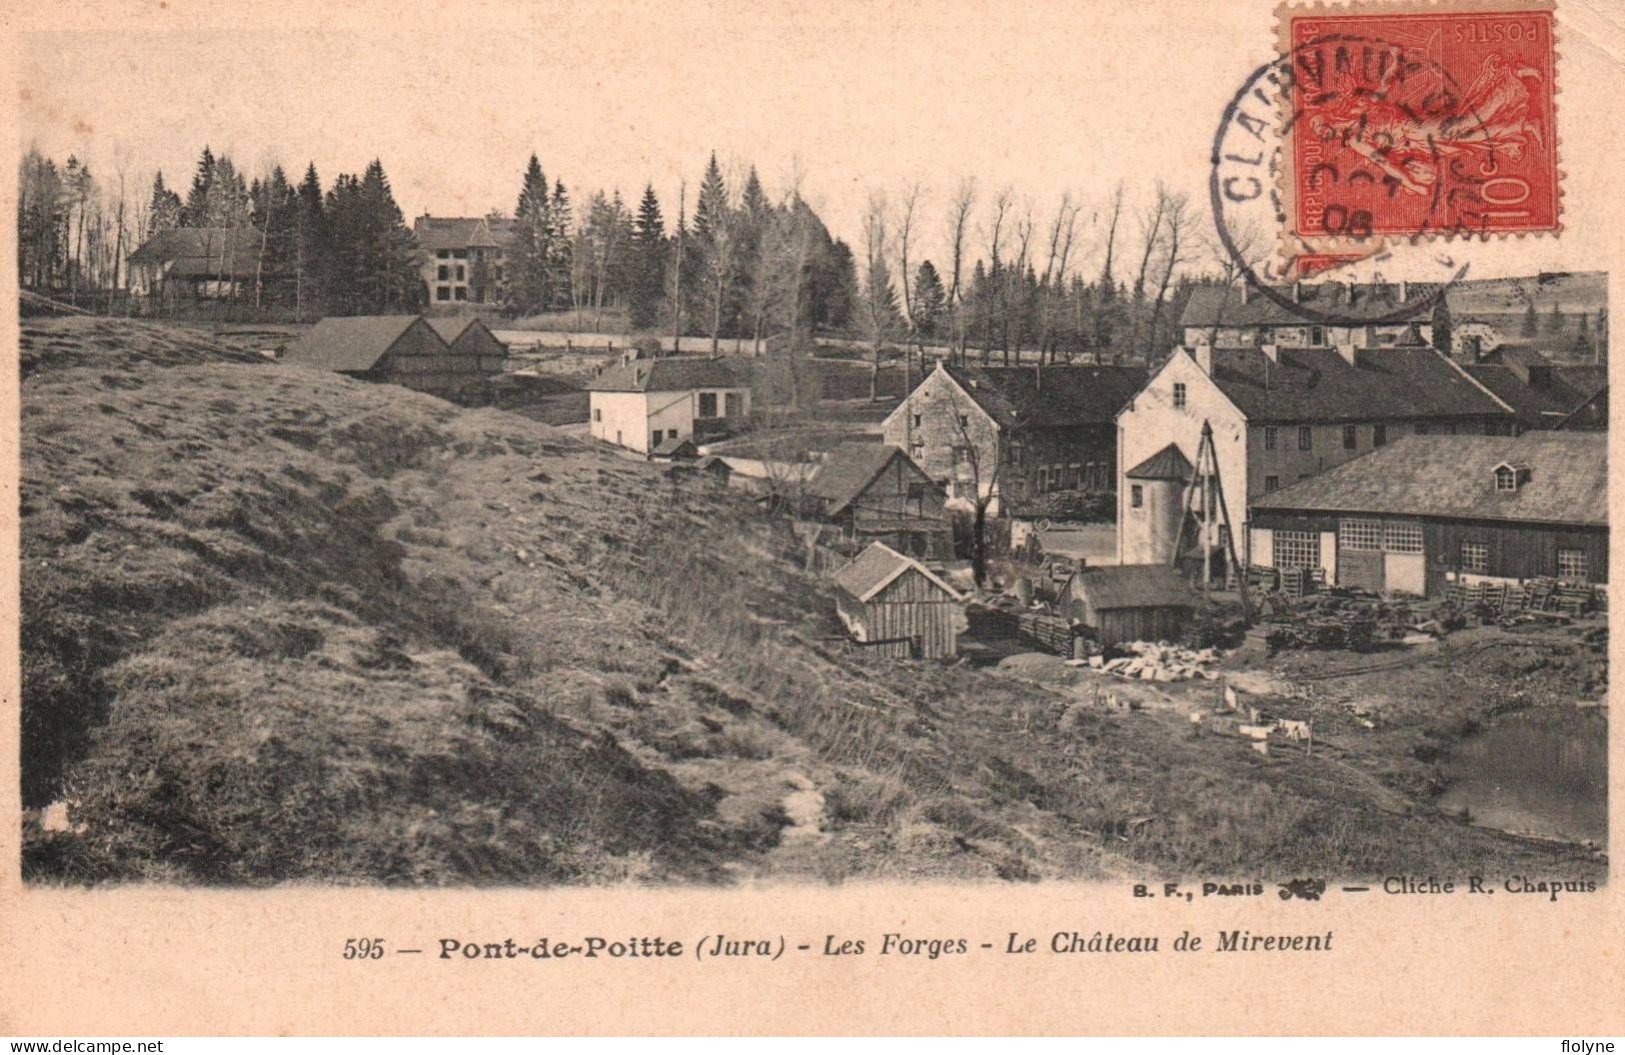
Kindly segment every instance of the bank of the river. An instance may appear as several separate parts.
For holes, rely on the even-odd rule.
[[[1260,664],[1255,674],[1284,695],[1280,705],[1290,718],[1312,718],[1326,753],[1402,798],[1411,814],[1437,815],[1444,824],[1466,822],[1505,846],[1504,864],[1523,864],[1546,853],[1566,862],[1583,862],[1600,877],[1605,869],[1599,847],[1606,843],[1606,790],[1607,710],[1590,703],[1606,699],[1606,621],[1600,618],[1581,624],[1540,629],[1479,628],[1458,632],[1438,643],[1366,656],[1334,652],[1287,653]]]

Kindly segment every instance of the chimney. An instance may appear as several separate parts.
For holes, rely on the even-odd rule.
[[[1244,305],[1250,303],[1253,295],[1253,288],[1251,282],[1244,282],[1241,291],[1241,300]]]
[[[1300,280],[1295,280],[1293,284],[1293,299],[1294,303],[1301,303],[1303,298],[1303,282]]]
[[[1355,298],[1355,286],[1352,281],[1344,285],[1344,301],[1346,305],[1353,305]]]
[[[1399,284],[1399,299],[1401,303],[1406,303],[1409,299],[1409,285],[1408,280],[1401,280]]]
[[[1191,351],[1193,357],[1199,368],[1205,375],[1212,376],[1213,370],[1213,350],[1210,344],[1199,341]]]

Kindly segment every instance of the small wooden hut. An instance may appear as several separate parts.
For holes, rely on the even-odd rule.
[[[1153,641],[1175,639],[1183,632],[1197,605],[1197,596],[1179,572],[1165,564],[1086,567],[1076,572],[1061,590],[1058,606],[1075,624],[1088,629],[1105,647],[1134,640]]]
[[[832,577],[837,589],[837,613],[856,643],[881,655],[898,658],[940,658],[957,655],[957,636],[962,617],[960,593],[918,562],[879,542],[874,542]]]

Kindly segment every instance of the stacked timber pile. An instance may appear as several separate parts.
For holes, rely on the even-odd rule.
[[[1071,657],[1073,648],[1073,631],[1066,619],[1050,614],[1030,610],[1015,613],[1015,630],[1022,636],[1030,639],[1048,652],[1065,657]]]
[[[1163,642],[1156,643],[1136,641],[1118,647],[1131,654],[1107,660],[1102,656],[1090,657],[1090,666],[1122,678],[1166,682],[1196,679],[1214,680],[1218,675],[1210,667],[1219,659],[1216,650],[1210,648],[1197,650],[1188,649]]]
[[[1543,618],[1571,619],[1606,609],[1606,595],[1601,589],[1589,584],[1564,582],[1551,577],[1538,577],[1521,584],[1491,582],[1451,583],[1447,590],[1447,600],[1465,612],[1475,613],[1486,621],[1499,621],[1506,624],[1531,622]]]

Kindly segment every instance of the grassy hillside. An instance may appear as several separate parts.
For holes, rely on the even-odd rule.
[[[611,456],[502,409],[467,411],[425,396],[269,363],[154,327],[30,323],[38,354],[23,386],[22,560],[26,875],[38,881],[549,883],[887,876],[1010,879],[1326,871],[1357,875],[1502,862],[1548,863],[1566,854],[1397,809],[1392,789],[1292,759],[1260,759],[1241,742],[1192,736],[1181,713],[1095,709],[1068,687],[992,672],[865,660],[836,651],[826,588],[796,570],[797,542],[741,500],[698,483],[675,485],[646,463]],[[50,803],[67,804],[68,830],[40,823]]]

